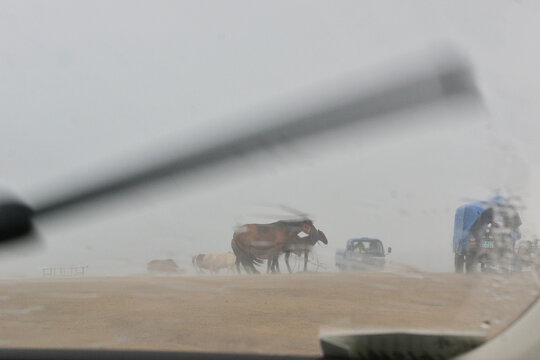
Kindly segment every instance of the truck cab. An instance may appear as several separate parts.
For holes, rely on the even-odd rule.
[[[482,271],[510,271],[512,266],[515,244],[521,237],[520,229],[521,219],[515,207],[505,198],[498,196],[486,201],[479,201],[461,206],[456,210],[454,226],[453,246],[455,263],[455,273],[462,273],[464,269],[468,272],[474,272],[479,264]]]

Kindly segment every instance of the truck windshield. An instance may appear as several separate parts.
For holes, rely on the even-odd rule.
[[[379,241],[372,241],[368,243],[366,248],[368,253],[379,254],[385,253],[384,252],[382,245]]]
[[[351,249],[355,252],[367,253],[374,254],[380,254],[384,253],[384,250],[382,245],[380,241],[378,240],[354,240],[351,245]]]

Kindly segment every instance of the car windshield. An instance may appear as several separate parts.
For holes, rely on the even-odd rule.
[[[25,2],[0,0],[0,196],[18,199],[36,209],[33,233],[0,247],[0,347],[159,350],[320,355],[319,335],[343,331],[408,329],[468,333],[493,338],[515,320],[538,297],[539,140],[539,53],[535,46],[540,6],[534,1],[495,2],[309,1],[157,1]],[[477,97],[429,100],[418,106],[408,102],[420,96],[436,96],[413,79],[435,73],[454,60],[465,66],[477,87]],[[67,201],[55,208],[53,200],[157,164],[175,167],[170,154],[196,154],[197,161],[182,163],[186,170],[169,172],[154,168],[158,181],[144,180],[145,186],[113,186],[91,201],[80,195],[76,207]],[[296,116],[306,121],[286,132],[238,144],[230,139],[281,124]],[[453,72],[436,78],[450,94],[461,78]],[[327,117],[314,132],[302,115],[316,112]],[[364,99],[354,116],[339,107],[354,97]],[[358,238],[358,250],[379,256],[354,256],[347,243]],[[332,123],[348,116],[355,120],[331,130]]]

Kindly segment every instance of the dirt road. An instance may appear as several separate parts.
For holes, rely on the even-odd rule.
[[[537,287],[528,274],[508,277],[498,276],[406,273],[402,274],[318,273],[318,274],[217,276],[131,277],[13,280],[0,280],[0,346],[19,347],[119,348],[274,353],[279,354],[319,354],[318,335],[320,330],[352,328],[408,328],[485,331],[491,337],[521,313],[537,294]]]

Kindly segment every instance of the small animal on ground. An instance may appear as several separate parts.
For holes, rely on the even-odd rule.
[[[156,259],[155,260],[151,260],[147,265],[147,270],[152,273],[177,273],[182,272],[179,268],[177,264],[171,259],[162,260]]]

